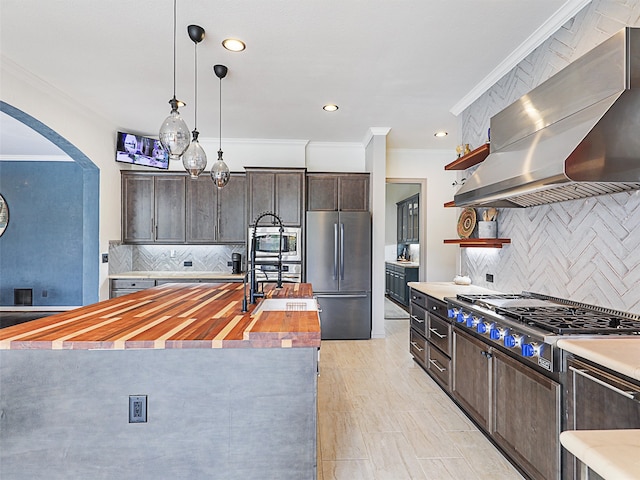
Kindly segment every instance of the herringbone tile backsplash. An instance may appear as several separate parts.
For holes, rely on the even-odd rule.
[[[474,284],[506,292],[532,291],[632,312],[640,314],[640,192],[635,191],[522,209],[500,209],[499,220],[499,237],[511,238],[512,243],[501,249],[461,249],[462,272],[470,276]],[[528,56],[462,113],[462,141],[476,147],[485,142],[490,118],[542,82],[625,26],[640,26],[640,1],[595,0]],[[485,282],[485,273],[494,273],[494,283]]]
[[[231,267],[227,265],[231,260],[233,253],[242,253],[243,263],[246,262],[246,246],[240,245],[125,245],[120,242],[110,242],[109,255],[109,275],[134,271],[209,272],[231,272]],[[185,261],[191,261],[193,266],[187,267],[183,266]]]

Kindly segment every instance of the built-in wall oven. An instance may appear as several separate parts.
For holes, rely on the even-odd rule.
[[[640,316],[528,292],[520,294],[459,295],[455,298],[448,298],[448,315],[453,324],[452,383],[452,396],[463,408],[529,478],[537,480],[558,480],[564,478],[559,433],[567,427],[564,415],[566,404],[563,400],[563,366],[561,351],[556,344],[559,339],[569,335],[589,335],[636,334],[640,332]],[[577,393],[579,397],[589,394]]]
[[[278,254],[281,246],[282,257],[281,258],[283,262],[302,262],[301,241],[301,229],[296,227],[282,227],[284,231],[280,232],[280,226],[260,226],[255,228],[255,246],[256,262],[271,260],[277,260]],[[252,251],[254,239],[254,227],[250,227],[248,233],[248,252]],[[247,258],[251,258],[249,254]]]

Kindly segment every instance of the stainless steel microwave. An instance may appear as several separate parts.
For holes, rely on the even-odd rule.
[[[281,240],[282,250],[282,261],[291,262],[298,262],[302,260],[301,249],[301,229],[294,227],[284,227],[284,231],[280,234],[280,227],[276,226],[262,226],[255,229],[255,243],[256,260],[269,258],[276,259],[279,251],[279,240]],[[248,237],[249,259],[252,249],[254,228],[249,228]]]

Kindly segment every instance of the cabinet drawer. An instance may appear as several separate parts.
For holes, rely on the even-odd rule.
[[[444,319],[448,318],[448,314],[447,307],[446,303],[443,302],[432,297],[427,297],[427,309],[430,313],[434,313]]]
[[[119,297],[133,293],[139,292],[141,290],[131,289],[117,289],[111,291],[110,298],[115,298]]]
[[[436,348],[429,345],[427,349],[427,360],[426,364],[427,370],[437,382],[441,384],[445,390],[449,391],[451,383],[451,359],[445,355]]]
[[[426,310],[419,306],[414,303],[411,303],[410,308],[410,323],[411,327],[418,331],[418,332],[424,336],[426,336],[426,327],[427,315]]]
[[[419,305],[424,308],[427,308],[427,296],[424,294],[413,289],[411,289],[410,298],[411,302],[415,303]],[[446,313],[446,309],[445,307],[445,311]]]
[[[155,286],[155,280],[151,279],[112,279],[111,282],[112,289],[134,289],[138,290],[143,289],[150,288]]]
[[[426,366],[426,340],[418,333],[414,330],[410,328],[410,352],[412,355],[421,365]]]
[[[443,352],[448,355],[451,355],[451,325],[447,322],[429,312],[427,315],[427,325],[426,336],[429,341],[436,346]]]

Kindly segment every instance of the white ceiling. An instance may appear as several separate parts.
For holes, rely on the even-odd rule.
[[[199,86],[198,128],[202,137],[218,138],[218,80],[211,67],[218,62],[229,66],[229,73],[222,85],[223,105],[222,138],[293,139],[320,142],[363,142],[369,127],[390,127],[388,147],[452,149],[461,142],[458,119],[456,114],[518,61],[588,1],[584,0],[178,0],[177,29],[177,97],[188,104],[180,111],[191,129],[194,123],[194,47],[186,32],[186,25],[196,23],[206,30],[206,39],[198,46]],[[110,121],[118,129],[154,137],[170,109],[167,102],[173,95],[173,0],[82,0],[0,0],[0,52],[4,57]],[[2,118],[0,155],[15,154],[15,130]],[[225,37],[238,37],[248,44],[243,53],[227,52],[220,44]],[[337,103],[341,108],[333,114],[322,111],[324,103]],[[437,129],[450,132],[443,140],[433,137]]]

